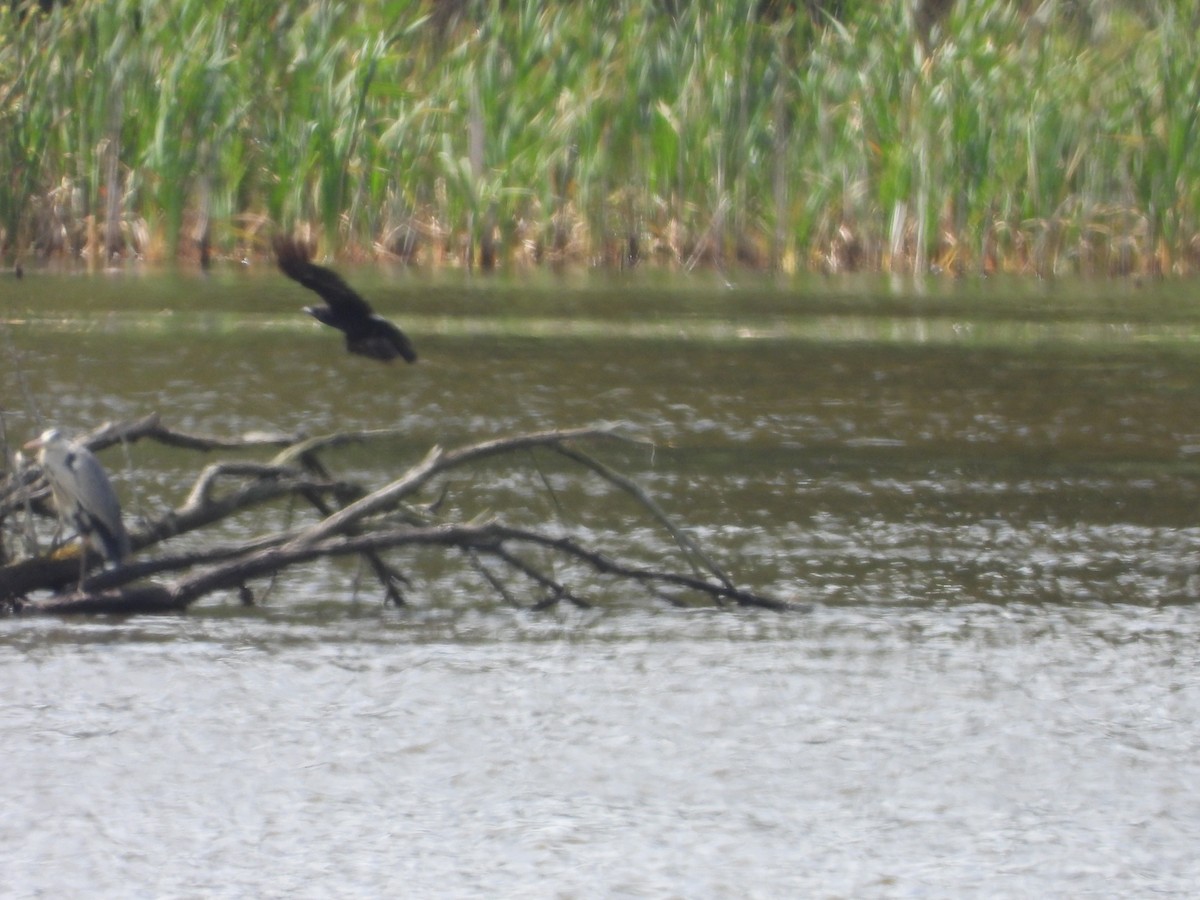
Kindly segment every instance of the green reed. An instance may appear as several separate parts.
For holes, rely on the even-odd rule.
[[[1075,19],[1030,17],[1008,2],[958,4],[925,49],[914,31],[907,4],[853,4],[842,22],[785,11],[771,16],[757,0],[579,2],[475,0],[447,19],[443,2],[404,0],[358,5],[331,2],[78,0],[49,14],[0,12],[0,242],[9,253],[178,258],[208,247],[227,255],[262,252],[273,230],[303,228],[321,234],[327,251],[386,252],[429,264],[579,263],[621,265],[650,260],[674,266],[746,264],[782,268],[1061,272],[1185,271],[1196,266],[1200,232],[1200,0],[1161,4],[1091,0],[1103,28],[1082,29]]]

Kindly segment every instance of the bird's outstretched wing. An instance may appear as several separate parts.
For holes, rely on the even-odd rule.
[[[366,300],[349,286],[336,272],[310,262],[311,250],[307,245],[293,237],[279,235],[274,238],[274,248],[279,268],[286,276],[319,295],[338,316],[367,317],[373,314],[373,310]]]
[[[370,305],[337,274],[310,261],[311,248],[293,237],[277,236],[273,242],[279,268],[286,276],[318,294],[327,305],[305,307],[305,311],[322,323],[345,332],[347,348],[350,352],[386,362],[400,356],[410,363],[416,362],[417,354],[410,340],[392,323],[374,313]]]

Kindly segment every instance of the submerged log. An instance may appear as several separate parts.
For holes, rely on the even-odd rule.
[[[202,452],[276,448],[268,462],[224,461],[203,466],[183,503],[130,533],[136,556],[126,565],[81,577],[80,553],[29,556],[0,566],[0,602],[13,612],[61,614],[133,614],[183,611],[198,600],[220,592],[237,591],[243,602],[251,602],[250,583],[317,560],[356,555],[368,564],[380,586],[383,601],[403,606],[409,580],[384,557],[404,548],[433,547],[455,552],[504,602],[540,610],[565,602],[586,608],[594,601],[556,572],[555,560],[642,588],[650,597],[676,605],[712,604],[795,611],[801,606],[743,588],[637,483],[582,448],[609,441],[644,445],[613,425],[537,432],[478,442],[449,450],[437,446],[391,481],[375,489],[331,476],[321,456],[325,451],[342,445],[401,436],[395,431],[350,432],[323,436],[249,435],[234,439],[200,437],[171,430],[153,416],[133,422],[103,427],[83,440],[93,449],[145,439]],[[630,496],[676,545],[684,571],[617,559],[568,530],[507,524],[502,512],[464,522],[440,518],[437,501],[423,508],[413,502],[441,476],[483,461],[510,457],[522,465],[535,448],[550,451],[573,464],[583,476],[597,477]],[[299,500],[316,512],[315,520],[234,545],[213,544],[185,553],[170,553],[170,539],[187,532],[201,532],[233,515],[282,499]],[[0,523],[11,547],[14,522],[40,507],[45,483],[33,466],[0,478]],[[22,534],[25,545],[35,545],[34,535]],[[82,562],[86,570],[100,561],[91,557]]]

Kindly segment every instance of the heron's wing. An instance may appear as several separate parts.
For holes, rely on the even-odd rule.
[[[114,528],[81,510],[77,516],[78,521],[75,523],[82,536],[94,535],[99,547],[105,558],[114,563],[120,562],[129,556],[131,549],[128,534],[120,519],[116,520]]]
[[[96,533],[103,547],[105,556],[111,560],[121,560],[130,553],[129,539],[123,524],[119,500],[103,467],[95,456],[80,444],[72,442],[51,448],[44,462],[47,477],[51,483],[60,514],[69,520],[83,533]]]
[[[75,481],[76,503],[93,518],[114,534],[121,530],[121,511],[118,499],[107,474],[98,460],[89,450],[82,449],[68,456],[69,463],[76,477]]]
[[[277,236],[273,242],[279,268],[286,276],[319,295],[337,313],[347,315],[370,316],[373,311],[370,305],[335,272],[310,261],[308,248],[298,240],[285,236]]]

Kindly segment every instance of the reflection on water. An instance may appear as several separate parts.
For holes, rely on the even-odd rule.
[[[16,859],[0,877],[9,894],[127,895],[131,883],[154,895],[799,896],[1185,894],[1196,884],[1198,706],[1197,453],[1200,449],[1200,318],[1185,295],[1117,286],[1110,298],[1084,298],[1095,286],[1003,290],[943,285],[923,294],[846,290],[832,283],[735,289],[643,281],[576,285],[400,280],[363,272],[364,292],[418,342],[422,363],[404,369],[346,356],[339,338],[292,312],[308,299],[276,277],[89,279],[35,275],[0,285],[0,384],[7,432],[24,439],[50,420],[71,430],[158,410],[176,427],[209,432],[400,427],[403,439],[330,457],[337,470],[382,483],[430,448],[520,430],[621,419],[656,441],[656,451],[605,448],[605,458],[638,479],[746,584],[815,605],[808,616],[672,611],[599,582],[584,584],[599,608],[537,615],[505,607],[472,572],[432,553],[401,561],[414,580],[410,610],[383,609],[351,562],[289,574],[255,611],[216,603],[185,617],[127,621],[4,621],[8,699],[0,725],[10,758],[3,837]],[[451,482],[445,502],[466,517],[487,509],[533,523],[566,514],[636,558],[654,559],[671,549],[625,499],[538,459]],[[106,456],[135,515],[179,503],[201,459],[141,444]],[[246,537],[270,523],[231,522],[228,537]]]

